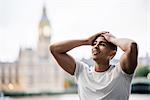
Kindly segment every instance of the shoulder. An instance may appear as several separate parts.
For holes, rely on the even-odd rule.
[[[89,67],[88,64],[87,64],[84,62],[79,60],[75,60],[76,67],[78,68],[79,67],[88,68]]]
[[[123,70],[121,66],[120,62],[118,62],[118,63],[114,65],[114,70],[115,74],[121,75],[122,76],[132,78],[134,74],[129,74],[123,71]]]
[[[75,70],[75,74],[74,72],[75,77],[77,77],[82,73],[84,69],[89,69],[89,68],[88,64],[84,63],[84,62],[79,60],[75,60],[76,67]]]

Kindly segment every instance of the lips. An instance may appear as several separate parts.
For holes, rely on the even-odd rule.
[[[98,50],[94,49],[93,48],[92,52],[95,56],[96,55],[100,53]]]

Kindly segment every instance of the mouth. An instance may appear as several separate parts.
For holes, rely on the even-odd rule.
[[[100,53],[98,50],[92,50],[93,55],[96,55]]]

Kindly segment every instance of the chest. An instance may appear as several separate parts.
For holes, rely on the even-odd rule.
[[[114,88],[117,87],[121,84],[116,83],[118,82],[116,81],[121,81],[121,79],[117,76],[114,74],[113,70],[111,71],[106,72],[102,74],[95,74],[89,70],[85,69],[81,74],[79,78],[79,82],[78,83],[79,87],[86,91],[97,92],[99,91],[108,92],[116,89]]]

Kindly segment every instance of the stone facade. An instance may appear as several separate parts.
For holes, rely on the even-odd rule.
[[[20,48],[19,52],[19,56],[17,60],[14,62],[0,62],[0,91],[4,91],[26,92],[41,92],[45,91],[58,92],[64,91],[64,75],[63,71],[59,67],[53,57],[49,51],[49,47],[52,31],[51,26],[46,13],[46,9],[44,5],[43,10],[42,17],[39,23],[39,41],[38,39],[37,49],[27,48]]]

